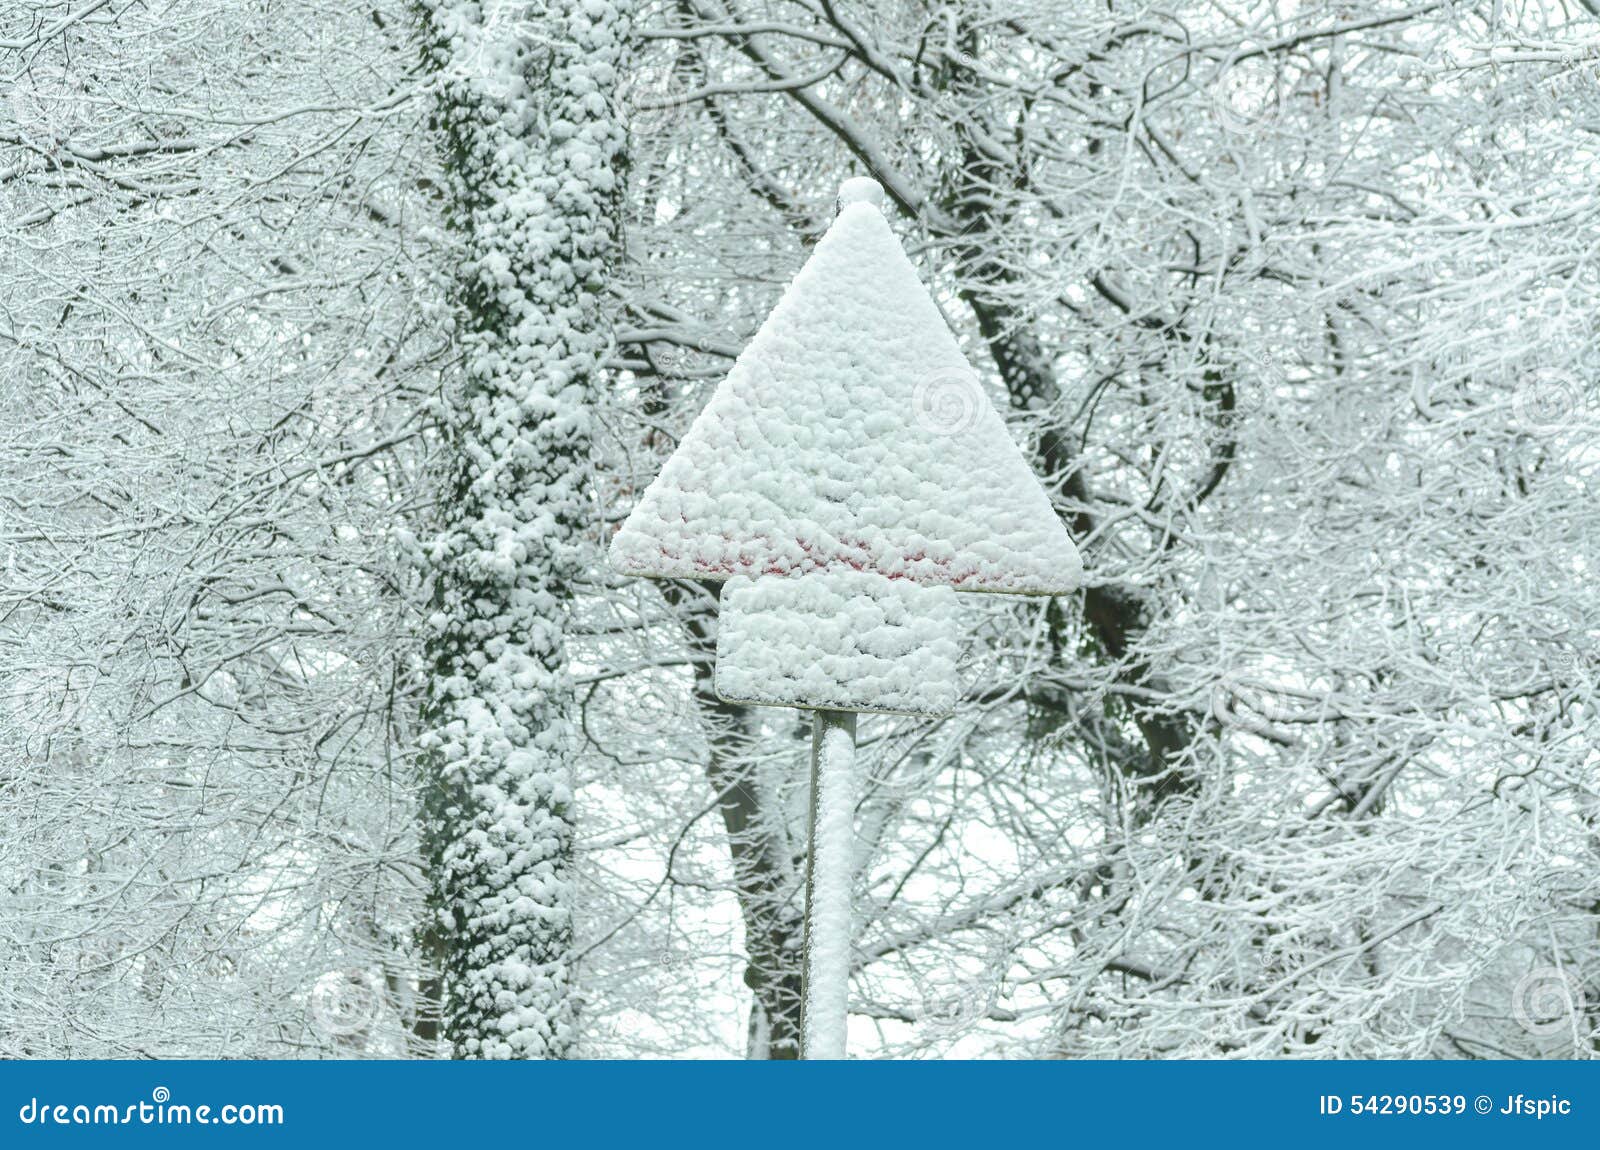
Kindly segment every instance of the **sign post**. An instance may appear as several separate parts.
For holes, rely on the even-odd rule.
[[[802,986],[801,1058],[806,1059],[844,1059],[851,930],[851,906],[855,748],[857,717],[852,711],[818,710],[814,712],[811,762],[809,847],[806,868]]]
[[[956,591],[1052,596],[1074,590],[1082,577],[1077,550],[882,214],[883,189],[871,179],[855,178],[840,186],[838,217],[611,542],[611,563],[625,575],[721,581],[715,690],[726,701],[814,711],[803,959],[802,1058],[845,1058],[851,957],[856,731],[858,713],[940,716],[953,712],[958,696]]]

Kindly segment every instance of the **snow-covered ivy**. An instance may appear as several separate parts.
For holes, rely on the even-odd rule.
[[[573,694],[566,667],[565,628],[574,579],[586,557],[581,538],[591,440],[591,402],[607,344],[601,295],[613,243],[625,138],[612,99],[626,42],[628,6],[615,0],[557,0],[540,6],[430,0],[423,7],[426,60],[437,80],[435,126],[446,155],[450,222],[459,247],[456,331],[464,354],[464,380],[446,395],[444,426],[449,475],[442,488],[438,529],[426,552],[434,600],[424,758],[428,765],[426,820],[435,902],[431,939],[445,978],[443,1030],[455,1054],[465,1057],[562,1057],[573,1042],[570,998]]]

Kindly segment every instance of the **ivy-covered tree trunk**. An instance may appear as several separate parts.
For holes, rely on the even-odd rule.
[[[627,39],[628,5],[620,0],[553,0],[543,3],[424,0],[421,12],[425,58],[437,86],[433,122],[445,152],[450,224],[459,256],[453,296],[465,378],[445,392],[446,469],[436,534],[425,552],[433,600],[424,756],[426,775],[425,828],[435,904],[426,943],[443,973],[443,1034],[458,1058],[563,1058],[573,1043],[570,955],[574,697],[566,667],[565,634],[575,580],[583,564],[592,403],[607,345],[601,294],[613,249],[625,142],[612,99]]]

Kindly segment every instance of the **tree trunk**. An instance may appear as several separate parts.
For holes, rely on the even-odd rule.
[[[459,245],[454,304],[466,379],[444,417],[446,482],[438,532],[427,549],[432,602],[427,702],[425,830],[434,912],[424,939],[444,978],[443,1032],[456,1057],[565,1057],[574,1042],[570,960],[574,701],[564,645],[575,580],[591,558],[583,547],[593,399],[607,342],[601,296],[615,241],[624,142],[611,99],[627,31],[628,11],[618,0],[557,1],[542,8],[429,0],[423,7],[425,58],[440,82],[433,120],[446,156],[449,222]]]
[[[729,843],[748,956],[744,979],[753,994],[746,1052],[753,1059],[791,1060],[799,1058],[802,996],[801,937],[803,928],[799,902],[799,877],[787,831],[786,811],[773,809],[774,799],[761,784],[755,718],[751,707],[722,701],[713,691],[716,623],[713,586],[690,607],[682,584],[662,585],[668,601],[683,612],[693,654],[696,700],[707,723],[710,754],[707,769]]]

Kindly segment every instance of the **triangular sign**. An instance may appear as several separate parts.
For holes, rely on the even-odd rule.
[[[838,217],[612,541],[611,561],[623,573],[648,577],[712,579],[853,569],[966,591],[1048,595],[1072,591],[1081,579],[1081,562],[1073,543],[880,211],[882,191],[873,180],[854,179],[843,185]]]

